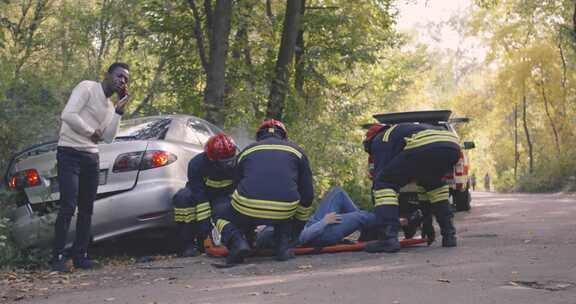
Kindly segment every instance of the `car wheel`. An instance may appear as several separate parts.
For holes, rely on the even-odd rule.
[[[456,211],[469,211],[471,208],[471,195],[468,189],[464,190],[466,191],[453,191],[452,193],[454,206]]]

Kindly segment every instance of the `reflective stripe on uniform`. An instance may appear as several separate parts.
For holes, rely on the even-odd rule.
[[[390,127],[384,134],[382,138],[383,143],[384,142],[388,142],[389,140],[389,139],[391,132],[399,125],[394,125]]]
[[[302,153],[296,149],[290,146],[282,145],[258,145],[253,147],[246,150],[239,156],[238,161],[239,163],[242,159],[242,158],[251,153],[256,151],[265,150],[277,150],[289,152],[295,154],[298,158],[302,158]]]
[[[449,187],[448,185],[444,185],[428,192],[427,193],[429,199],[431,203],[436,203],[442,201],[447,201],[449,198]]]
[[[196,220],[196,214],[195,207],[190,207],[186,208],[174,208],[174,220],[175,222],[184,223],[188,223],[192,222]]]
[[[196,207],[196,213],[197,221],[201,221],[210,218],[211,214],[211,207],[209,203],[207,202],[203,202],[205,203],[198,204]]]
[[[205,181],[205,185],[212,188],[223,188],[231,185],[234,182],[231,180],[212,180],[208,178],[206,178]]]
[[[298,206],[296,210],[295,217],[295,218],[301,221],[307,221],[310,217],[312,213],[312,206],[306,207],[299,205]]]
[[[223,230],[226,225],[230,223],[229,221],[222,219],[218,219],[216,222],[216,228],[217,230],[220,234],[221,235]]]
[[[374,199],[375,203],[375,207],[377,207],[383,205],[398,205],[398,193],[393,189],[389,188],[385,188],[383,189],[373,190]]]
[[[428,202],[429,200],[426,190],[421,186],[417,186],[417,191],[418,201],[423,202]]]
[[[299,203],[299,201],[287,202],[263,200],[251,199],[240,196],[236,190],[232,196],[232,205],[236,211],[248,216],[257,218],[274,219],[278,220],[291,218],[295,213]]]
[[[428,144],[439,142],[451,142],[459,145],[459,141],[457,136],[453,133],[449,131],[439,130],[425,130],[414,134],[410,137],[405,138],[406,145],[404,149],[405,150],[411,149],[427,145]]]

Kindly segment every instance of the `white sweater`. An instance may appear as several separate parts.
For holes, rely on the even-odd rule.
[[[62,124],[60,129],[58,146],[71,147],[82,151],[98,153],[98,145],[92,142],[90,138],[96,129],[100,129],[103,133],[104,142],[111,143],[116,135],[118,129],[121,116],[115,113],[115,107],[111,101],[105,96],[101,83],[86,80],[79,83],[74,89],[61,115]]]

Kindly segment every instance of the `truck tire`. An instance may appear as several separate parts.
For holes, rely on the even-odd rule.
[[[453,203],[456,211],[469,211],[471,208],[471,195],[468,188],[464,191],[453,191],[452,194]]]

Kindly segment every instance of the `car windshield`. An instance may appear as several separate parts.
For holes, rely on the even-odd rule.
[[[163,139],[167,131],[169,126],[172,119],[170,118],[161,118],[157,117],[155,118],[135,119],[131,120],[123,121],[121,125],[117,135],[116,140],[140,140],[159,139]]]

